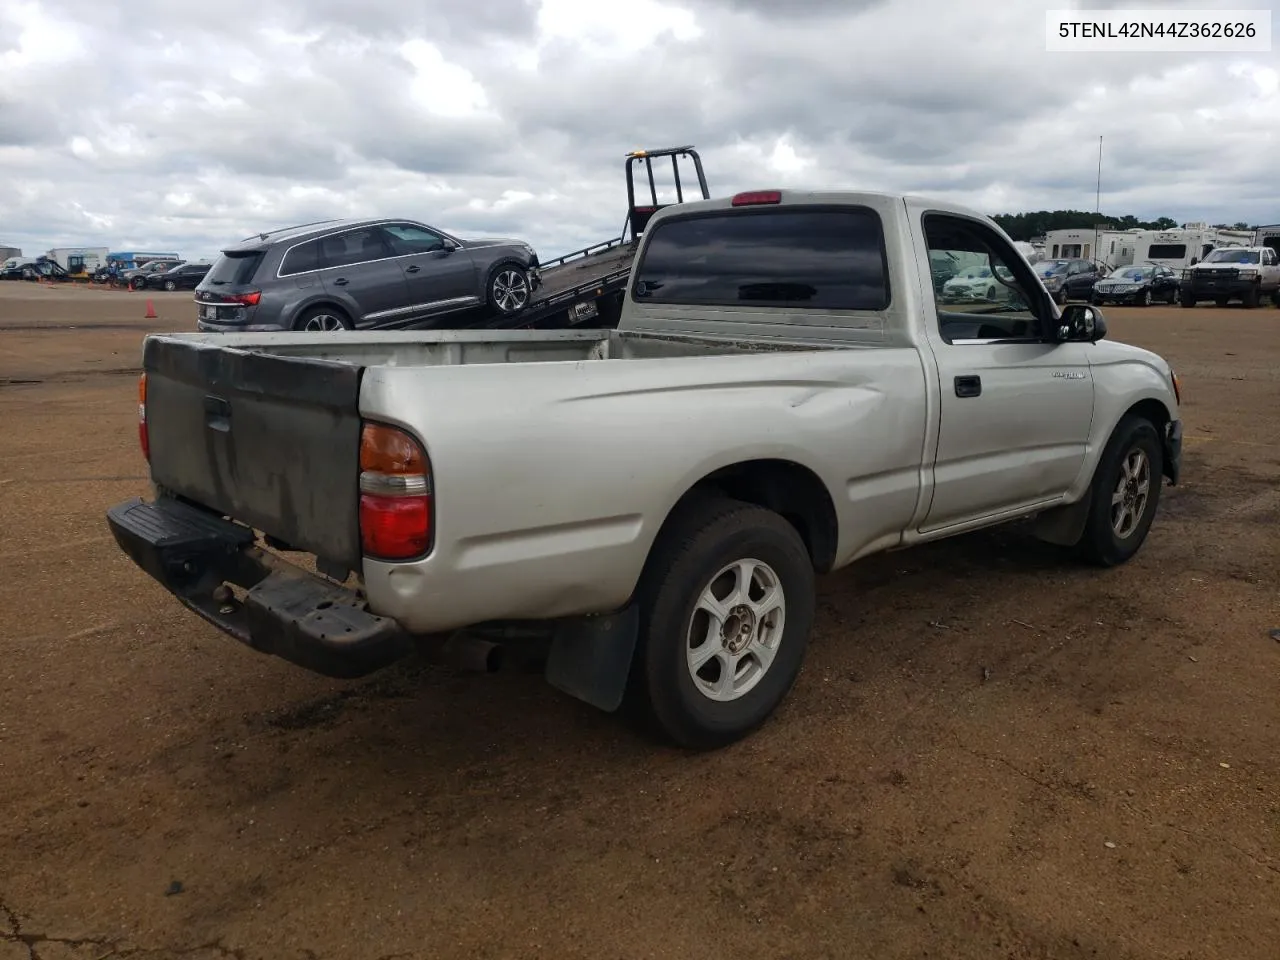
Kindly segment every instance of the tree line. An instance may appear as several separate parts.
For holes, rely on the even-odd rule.
[[[1131,215],[1113,217],[1087,211],[1067,210],[1048,211],[1043,210],[1016,214],[1005,213],[994,215],[993,219],[1015,240],[1026,241],[1052,230],[1071,229],[1084,230],[1096,228],[1114,230],[1142,229],[1147,230],[1168,230],[1177,228],[1181,225],[1172,218],[1162,217],[1152,220],[1143,220]],[[1214,224],[1217,229],[1250,230],[1257,229],[1241,221],[1234,224]]]

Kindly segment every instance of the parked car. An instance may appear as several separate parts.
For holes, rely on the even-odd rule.
[[[119,279],[128,284],[131,289],[137,289],[147,286],[147,278],[156,274],[166,272],[182,264],[184,261],[163,259],[150,261],[138,267],[128,269],[121,272]]]
[[[1067,258],[1042,260],[1034,266],[1035,271],[1057,303],[1064,304],[1069,300],[1086,300],[1090,297],[1094,283],[1108,274],[1106,268],[1094,261],[1083,259]]]
[[[525,241],[506,239],[464,240],[414,220],[392,219],[331,221],[258,235],[225,249],[197,291],[198,328],[203,331],[314,330],[332,331],[356,328],[387,328],[429,324],[433,320],[486,306],[501,316],[514,316],[523,311],[540,281],[537,254]]]
[[[1125,562],[1139,550],[1155,517],[1164,479],[1177,483],[1181,464],[1180,385],[1166,361],[1151,352],[1108,340],[1101,309],[1084,303],[1058,307],[1004,232],[987,217],[948,202],[878,194],[762,191],[663,208],[646,225],[617,330],[368,332],[356,335],[170,334],[145,338],[138,433],[156,494],[112,507],[107,520],[121,549],[193,611],[253,648],[330,676],[361,676],[422,646],[493,664],[485,629],[544,624],[549,682],[606,711],[630,697],[678,744],[706,749],[740,738],[768,718],[797,678],[815,613],[815,576],[871,554],[1031,517],[1033,532],[1104,567]],[[1014,278],[1012,297],[974,310],[948,310],[920,273],[936,253],[989,257]],[[285,560],[286,553],[308,554],[317,574]]]
[[[992,301],[1009,298],[1010,288],[996,278],[990,265],[965,269],[944,283],[942,293],[944,301]],[[1005,267],[999,265],[995,270],[1006,283],[1013,283],[1013,277]]]
[[[1264,297],[1269,297],[1280,307],[1280,254],[1270,247],[1259,247],[1221,248],[1210,251],[1200,263],[1182,271],[1180,287],[1180,302],[1182,307],[1192,307],[1201,300],[1213,300],[1217,306],[1224,307],[1233,299],[1238,299],[1247,308],[1256,308]]]
[[[165,270],[160,270],[140,275],[144,278],[140,288],[149,289],[163,289],[169,291],[184,289],[195,289],[211,270],[211,264],[203,263],[182,263]]]
[[[1171,304],[1177,302],[1179,295],[1179,284],[1178,273],[1163,264],[1149,263],[1120,268],[1106,277],[1098,280],[1093,286],[1090,302],[1095,304],[1124,303],[1148,306],[1156,299]]]

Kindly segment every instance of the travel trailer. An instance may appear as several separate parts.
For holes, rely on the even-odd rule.
[[[1089,228],[1047,231],[1045,238],[1043,253],[1045,259],[1082,259],[1095,260],[1112,269],[1134,263],[1136,231],[1120,231]]]

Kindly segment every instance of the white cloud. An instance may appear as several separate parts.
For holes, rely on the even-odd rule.
[[[618,234],[624,215],[623,155],[630,149],[693,143],[702,151],[713,194],[769,185],[885,189],[948,196],[992,212],[1093,206],[1098,135],[1104,136],[1103,206],[1106,211],[1185,220],[1280,222],[1274,158],[1280,135],[1280,81],[1275,54],[1047,54],[1043,13],[1063,0],[1033,0],[993,7],[973,0],[452,0],[317,0],[95,3],[78,0],[8,0],[0,9],[0,239],[37,250],[76,243],[163,246],[197,258],[252,232],[323,217],[380,214],[411,216],[469,235],[524,236],[547,258]],[[1278,24],[1280,0],[1266,0]]]

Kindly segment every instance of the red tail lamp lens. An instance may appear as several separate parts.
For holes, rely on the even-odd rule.
[[[430,544],[430,504],[428,496],[402,497],[385,497],[367,494],[361,494],[359,511],[363,552],[370,557],[388,559],[405,559],[418,557],[426,553]]]
[[[425,452],[415,438],[404,430],[382,424],[368,423],[363,426],[360,446],[359,517],[363,553],[371,558],[386,560],[407,560],[419,558],[430,550],[432,537],[432,505],[430,468]]]

